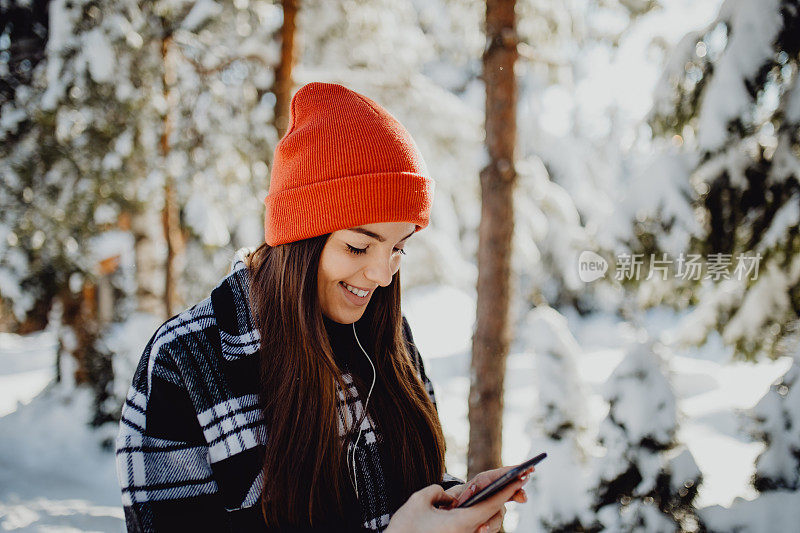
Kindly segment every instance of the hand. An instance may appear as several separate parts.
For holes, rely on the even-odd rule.
[[[495,519],[498,514],[502,520],[501,508],[527,482],[527,478],[516,480],[497,493],[483,501],[467,508],[459,509],[450,508],[456,503],[457,498],[446,492],[437,484],[428,486],[414,493],[402,507],[393,515],[386,532],[391,533],[421,532],[430,533],[472,533],[480,527],[485,531],[489,531],[487,523]],[[498,529],[501,522],[497,522]]]
[[[478,474],[471,480],[468,483],[456,485],[446,490],[447,493],[457,499],[454,506],[459,504],[467,499],[474,493],[486,486],[503,475],[516,466],[513,465],[485,471]],[[527,495],[524,489],[519,489],[508,501],[514,501],[518,503],[523,503],[527,501]],[[527,476],[535,470],[533,466],[522,473],[521,477]],[[474,485],[478,490],[470,490]],[[463,494],[464,498],[460,498]]]
[[[455,507],[489,484],[503,475],[515,466],[508,466],[482,472],[476,475],[472,480],[465,484],[461,484],[450,488],[445,491],[455,499],[451,507]],[[495,532],[500,530],[505,513],[505,505],[497,513],[484,523],[477,531]],[[524,489],[520,488],[511,496],[508,501],[514,501],[518,503],[523,503],[527,501],[527,495]],[[527,478],[528,475],[534,471],[534,467],[530,467],[520,476]]]

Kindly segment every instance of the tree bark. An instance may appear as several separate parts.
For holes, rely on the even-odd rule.
[[[96,344],[101,332],[98,313],[97,287],[94,282],[86,280],[83,285],[80,293],[72,293],[68,287],[63,288],[59,297],[62,306],[61,310],[58,353],[57,354],[57,378],[59,382],[63,377],[62,372],[62,365],[66,357],[71,357],[75,363],[73,378],[75,385],[88,386],[94,393],[94,408],[92,425],[97,426],[114,419],[113,414],[108,412],[105,403],[110,396],[113,382],[113,368],[111,354],[98,349]]]
[[[162,215],[163,227],[167,245],[167,255],[165,269],[164,305],[168,317],[172,317],[181,304],[181,300],[178,291],[179,262],[180,254],[183,250],[183,233],[181,232],[179,212],[173,180],[168,176],[164,191],[164,209]]]
[[[168,318],[165,305],[164,287],[166,280],[166,276],[164,272],[165,260],[164,250],[166,249],[165,234],[161,225],[158,210],[145,205],[141,211],[137,211],[132,217],[131,228],[134,238],[136,293],[137,310],[165,319]]]
[[[485,110],[486,145],[490,162],[481,172],[482,209],[479,232],[476,328],[473,337],[469,407],[470,434],[468,452],[468,474],[469,478],[482,471],[498,467],[501,463],[503,396],[505,367],[510,343],[510,309],[511,257],[514,222],[513,196],[516,180],[514,157],[516,138],[516,82],[514,72],[517,50],[515,0],[486,0],[486,32],[487,44],[483,57],[483,76],[486,91]]]
[[[274,124],[277,130],[279,139],[283,136],[288,126],[290,114],[290,105],[293,85],[292,74],[295,58],[295,47],[296,17],[300,0],[282,0],[283,14],[283,24],[281,30],[281,57],[280,62],[275,72],[274,91],[276,98],[274,114]]]
[[[47,325],[48,314],[52,306],[54,297],[50,292],[37,298],[31,310],[26,315],[22,322],[15,328],[15,332],[20,335],[24,335],[43,330]]]
[[[170,137],[172,130],[172,103],[171,87],[176,82],[176,77],[171,49],[172,43],[172,35],[167,35],[162,41],[161,47],[163,68],[162,73],[162,87],[164,99],[166,103],[160,147],[161,155],[164,162],[164,168],[167,173],[164,189],[164,206],[162,216],[162,220],[167,247],[167,254],[165,272],[164,305],[168,317],[173,315],[181,303],[177,287],[179,257],[183,250],[183,235],[181,231],[179,209],[173,177],[169,173],[169,166],[166,161],[170,151]]]

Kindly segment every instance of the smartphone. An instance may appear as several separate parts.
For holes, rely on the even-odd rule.
[[[499,478],[473,495],[458,506],[457,508],[468,507],[477,503],[493,495],[504,488],[509,484],[513,482],[526,470],[542,461],[548,454],[542,453],[515,467]]]

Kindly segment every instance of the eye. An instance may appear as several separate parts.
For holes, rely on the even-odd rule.
[[[368,247],[362,248],[357,248],[349,244],[346,244],[347,250],[351,253],[355,255],[360,255],[366,253]],[[403,248],[393,248],[394,253],[399,253],[403,255],[407,255]]]
[[[355,255],[360,255],[364,253],[366,253],[367,248],[360,249],[352,246],[348,244],[346,244],[348,251],[354,254]]]

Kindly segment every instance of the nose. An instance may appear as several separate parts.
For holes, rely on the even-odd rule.
[[[389,285],[396,270],[393,265],[391,258],[380,256],[379,258],[377,253],[376,257],[365,269],[364,276],[370,281],[384,287]]]

